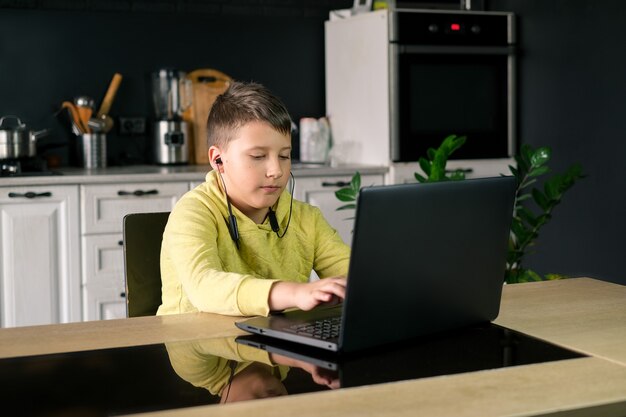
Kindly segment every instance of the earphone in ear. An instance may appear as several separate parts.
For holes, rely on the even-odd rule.
[[[223,164],[223,163],[220,157],[219,157],[215,159],[215,163],[219,165]]]

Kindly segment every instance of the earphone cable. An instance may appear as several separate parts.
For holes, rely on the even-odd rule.
[[[281,236],[277,230],[276,233],[279,238],[285,237],[284,236],[289,228],[291,217],[292,217],[293,199],[293,194],[295,187],[295,177],[294,177],[292,172],[290,172],[293,181],[292,181],[290,193],[290,203],[289,214],[287,224]]]
[[[223,403],[227,403],[230,391],[235,372],[236,364],[237,363],[229,359],[229,366],[230,370],[229,377],[227,382],[226,393],[224,397]]]
[[[239,250],[239,237],[237,227],[236,218],[233,213],[231,203],[228,194],[224,179],[218,169],[217,172],[220,178],[222,185],[223,186],[227,204],[227,208],[229,213],[229,221],[228,219],[229,232],[237,247]]]

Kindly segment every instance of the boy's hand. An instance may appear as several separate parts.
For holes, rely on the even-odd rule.
[[[346,277],[334,277],[332,278],[326,278],[310,283],[297,283],[280,281],[274,284],[270,292],[269,301],[270,310],[276,311],[283,310],[287,308],[296,307],[302,310],[309,310],[323,303],[337,303],[343,300],[345,296]]]
[[[302,369],[310,374],[314,382],[320,385],[324,385],[332,389],[336,389],[341,387],[337,372],[322,368],[306,362],[275,353],[270,353],[269,356],[272,363],[292,367],[296,367]]]

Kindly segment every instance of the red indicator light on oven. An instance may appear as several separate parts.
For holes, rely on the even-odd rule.
[[[461,28],[460,24],[456,23],[452,23],[450,26],[450,29],[453,31],[459,31]]]

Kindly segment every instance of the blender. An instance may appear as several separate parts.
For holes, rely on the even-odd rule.
[[[172,69],[160,69],[152,74],[152,92],[155,115],[153,134],[154,162],[158,164],[187,164],[189,160],[189,142],[191,138],[189,126],[182,118],[183,112],[191,105],[192,95],[192,82],[186,78],[184,72]]]

